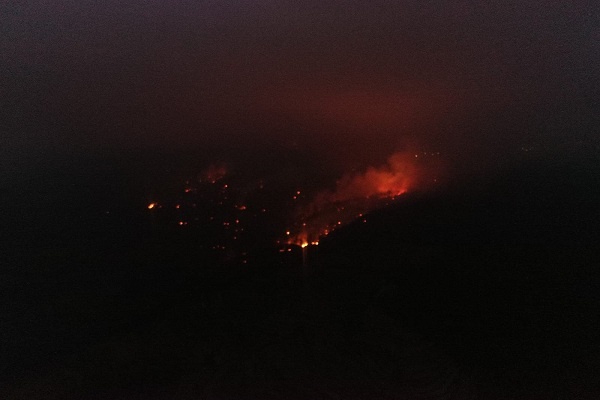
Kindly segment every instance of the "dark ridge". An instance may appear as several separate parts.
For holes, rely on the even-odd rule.
[[[5,398],[251,398],[444,398],[448,399],[593,398],[600,392],[596,380],[600,344],[600,252],[597,248],[600,225],[600,176],[596,159],[527,163],[487,178],[473,178],[434,192],[409,194],[397,203],[335,232],[309,251],[304,266],[299,248],[283,255],[258,240],[248,263],[224,262],[207,249],[203,230],[153,225],[144,212],[145,198],[126,168],[88,168],[66,180],[36,181],[42,185],[21,186],[17,203],[7,200],[4,216],[15,229],[4,230],[0,295],[3,353],[0,365],[0,394]],[[107,180],[113,174],[123,179]]]
[[[389,316],[408,324],[455,358],[488,379],[511,389],[520,385],[523,389],[541,385],[564,391],[593,387],[594,372],[599,366],[600,321],[597,317],[600,307],[600,251],[597,246],[600,236],[600,170],[596,158],[547,164],[530,163],[469,184],[462,183],[447,191],[408,195],[392,207],[370,214],[366,224],[358,222],[334,233],[319,248],[323,268],[346,271],[360,275],[366,281],[379,279],[383,284],[378,300]]]

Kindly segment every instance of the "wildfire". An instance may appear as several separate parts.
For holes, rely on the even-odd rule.
[[[414,159],[411,154],[403,153],[396,153],[389,158],[386,164],[380,167],[369,167],[365,172],[345,175],[336,183],[335,190],[325,191],[316,195],[312,201],[303,207],[299,207],[296,211],[297,222],[293,224],[292,228],[286,231],[287,243],[291,245],[297,245],[304,248],[309,245],[317,245],[320,238],[327,236],[333,231],[341,226],[358,219],[366,222],[362,215],[373,210],[387,205],[390,201],[408,192],[412,185],[416,184],[418,177],[418,172]]]
[[[199,174],[196,180],[188,179],[169,199],[159,199],[147,204],[155,224],[162,221],[188,228],[190,234],[200,231],[210,232],[209,246],[225,260],[242,262],[255,243],[276,243],[281,253],[294,253],[294,248],[303,250],[304,262],[311,252],[310,246],[319,246],[323,238],[351,222],[366,223],[368,212],[384,207],[417,186],[423,188],[427,181],[423,173],[425,160],[431,154],[398,153],[392,156],[381,166],[367,168],[361,172],[342,175],[333,188],[310,195],[310,189],[290,184],[287,191],[262,180],[249,181],[229,173],[224,166],[212,165]]]

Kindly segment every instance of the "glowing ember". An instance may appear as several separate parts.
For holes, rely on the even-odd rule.
[[[320,239],[341,226],[358,219],[367,222],[363,215],[373,210],[387,206],[389,202],[406,193],[419,179],[420,172],[411,153],[396,153],[389,158],[386,164],[378,168],[370,167],[361,173],[347,174],[338,181],[334,190],[326,191],[317,194],[310,203],[296,210],[296,221],[286,233],[288,244],[305,247],[311,244],[317,244]]]
[[[311,196],[307,194],[309,188],[298,187],[291,182],[285,183],[283,187],[267,184],[261,180],[252,182],[231,174],[223,166],[211,166],[198,175],[198,179],[187,179],[170,199],[161,199],[146,205],[152,214],[154,224],[164,221],[174,225],[194,227],[187,232],[209,232],[208,247],[218,252],[218,256],[227,261],[241,262],[247,258],[241,255],[251,249],[256,244],[276,243],[281,253],[291,252],[295,249],[302,249],[304,263],[311,252],[310,246],[318,246],[324,237],[352,222],[363,223],[367,221],[367,214],[376,209],[384,207],[416,186],[422,188],[428,181],[423,173],[426,156],[414,157],[414,153],[399,153],[394,155],[381,167],[370,167],[359,173],[346,174],[340,178],[332,189],[323,191]]]

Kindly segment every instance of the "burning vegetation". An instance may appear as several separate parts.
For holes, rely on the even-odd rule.
[[[179,192],[164,199],[155,199],[146,206],[157,221],[184,229],[195,229],[205,235],[204,245],[220,255],[223,260],[246,263],[253,249],[278,246],[281,252],[291,252],[294,247],[304,249],[309,246],[317,246],[321,239],[340,227],[354,221],[367,222],[369,212],[386,206],[407,192],[425,186],[425,180],[432,181],[431,177],[425,174],[424,160],[440,153],[395,153],[380,167],[370,167],[363,171],[344,175],[336,183],[334,188],[314,193],[299,187],[287,188],[277,187],[277,183],[264,180],[249,181],[231,172],[223,165],[210,165],[194,179],[187,180]]]
[[[418,169],[411,155],[406,153],[396,153],[388,159],[387,163],[378,168],[370,167],[364,172],[344,175],[337,183],[334,190],[329,190],[319,193],[306,205],[295,210],[296,221],[287,232],[287,243],[296,245],[305,246],[309,244],[318,244],[320,238],[326,236],[339,227],[355,220],[367,221],[364,215],[371,211],[389,204],[393,200],[405,193],[418,181]]]

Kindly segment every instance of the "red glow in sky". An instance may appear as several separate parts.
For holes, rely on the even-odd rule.
[[[290,244],[305,245],[313,242],[318,243],[319,239],[343,225],[358,219],[363,220],[363,215],[375,209],[388,205],[387,201],[393,200],[411,190],[425,190],[432,184],[431,176],[441,172],[437,170],[440,164],[432,163],[422,163],[414,153],[402,152],[393,154],[384,165],[377,167],[368,167],[365,171],[356,173],[348,173],[338,180],[334,189],[320,192],[307,204],[300,207],[296,210],[296,220],[293,224],[294,232],[286,231],[286,242]]]
[[[14,2],[0,16],[0,48],[5,55],[0,62],[1,111],[3,124],[0,149],[3,166],[71,154],[179,151],[223,151],[250,149],[261,156],[277,147],[300,149],[324,159],[331,165],[349,170],[378,164],[393,152],[408,148],[437,148],[458,163],[470,160],[474,167],[502,162],[523,146],[545,147],[594,138],[599,113],[596,93],[600,82],[600,54],[592,9],[586,1],[468,2],[433,1],[371,2],[274,1],[241,2],[133,1],[125,3],[110,0],[103,2],[64,2],[59,6]]]

